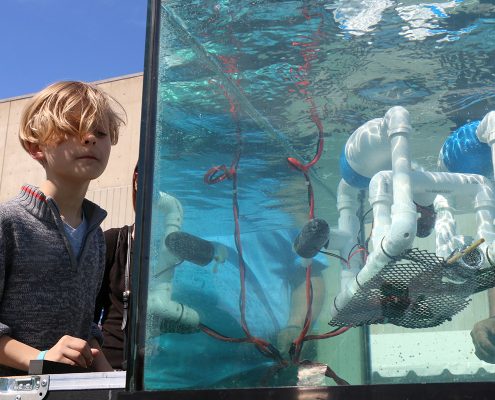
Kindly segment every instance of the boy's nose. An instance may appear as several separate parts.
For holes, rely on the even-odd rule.
[[[87,145],[91,144],[95,145],[96,143],[96,136],[92,133],[86,133],[83,137],[83,141],[82,139],[83,144]]]

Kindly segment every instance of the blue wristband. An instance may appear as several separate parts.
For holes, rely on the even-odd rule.
[[[45,351],[42,351],[38,354],[36,359],[39,360],[44,360],[45,356],[47,352],[47,350],[43,350]]]

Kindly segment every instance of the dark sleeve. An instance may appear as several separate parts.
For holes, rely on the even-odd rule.
[[[6,245],[6,238],[3,233],[3,225],[0,228],[0,304],[2,301],[4,288],[7,276],[6,254],[7,250],[10,246]],[[10,327],[0,322],[0,336],[6,335],[10,335],[11,331]]]
[[[110,272],[115,260],[116,250],[119,236],[124,228],[113,228],[104,232],[106,247],[105,266],[105,270],[101,287],[96,299],[94,315],[94,323],[103,322],[106,318],[110,304],[110,298],[109,294],[110,288]]]

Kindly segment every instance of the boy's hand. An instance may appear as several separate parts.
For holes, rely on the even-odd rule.
[[[480,359],[486,362],[491,363],[495,363],[495,318],[493,317],[477,322],[472,329],[471,334],[472,339],[475,349],[475,355]]]
[[[66,335],[65,335],[50,349],[47,352],[44,359],[68,364],[71,365],[76,365],[85,368],[90,367],[93,363],[94,358],[101,352],[97,349],[92,349],[87,342],[82,339]]]

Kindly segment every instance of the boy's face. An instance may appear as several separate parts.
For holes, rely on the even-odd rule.
[[[47,178],[62,180],[68,180],[72,183],[78,182],[83,183],[88,183],[102,174],[107,165],[111,148],[111,140],[109,135],[100,131],[87,133],[82,138],[75,136],[70,136],[66,139],[56,144],[44,145],[39,145],[39,151],[36,156],[31,153],[35,159],[42,162],[46,170]]]

